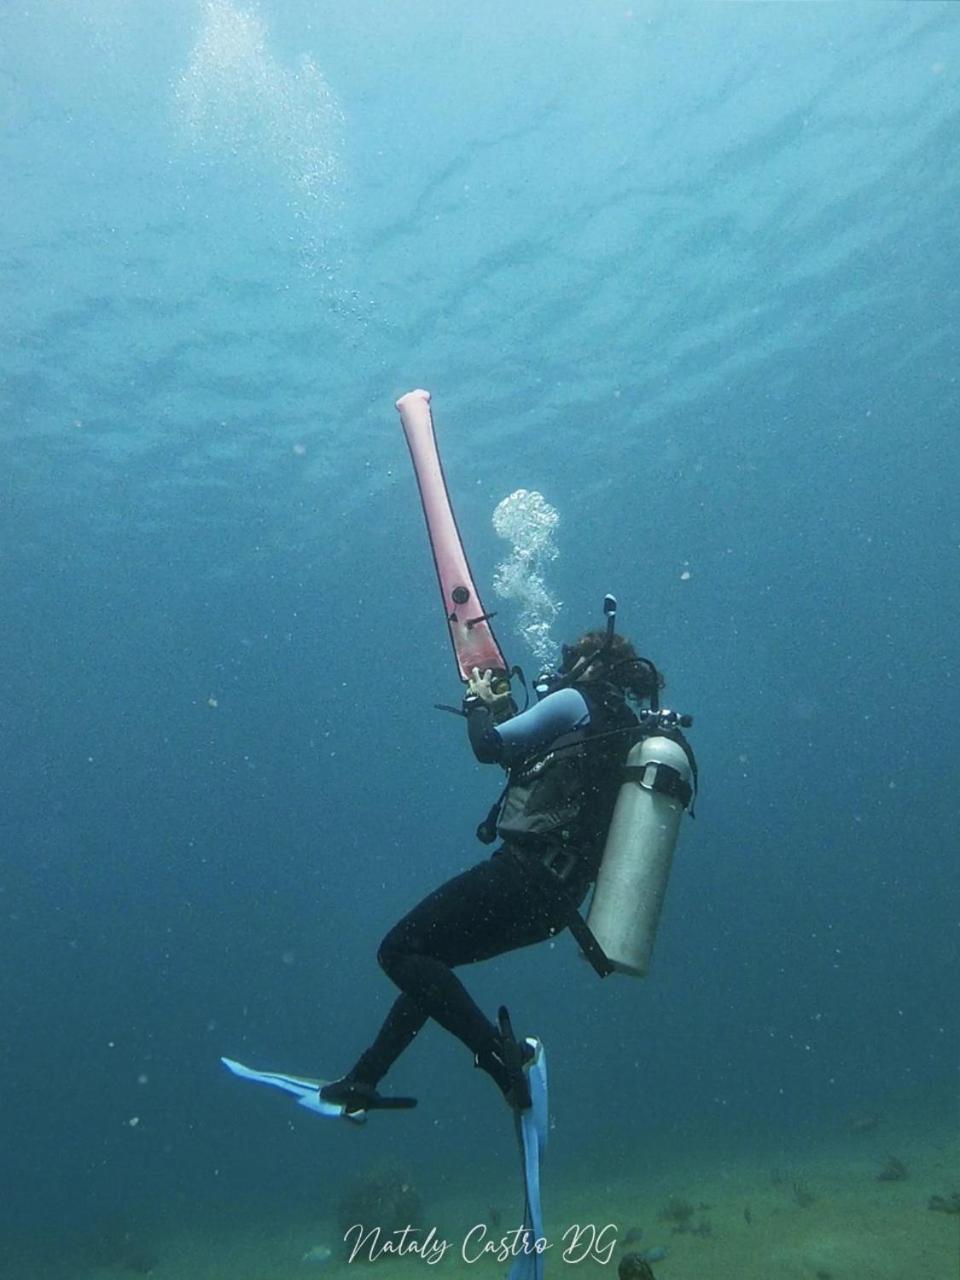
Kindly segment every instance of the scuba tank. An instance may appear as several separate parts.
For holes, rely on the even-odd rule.
[[[692,760],[683,744],[663,732],[690,720],[670,711],[641,713],[641,726],[650,725],[650,733],[632,747],[623,768],[623,777],[607,836],[587,924],[614,971],[640,977],[647,973],[666,891],[681,818],[692,798]]]
[[[651,708],[639,711],[639,736],[622,767],[622,778],[605,844],[586,926],[570,923],[587,957],[602,976],[614,971],[642,977],[648,971],[683,812],[691,805],[696,784],[695,758],[679,730],[692,724],[691,716],[660,708],[656,688],[650,695]],[[616,598],[607,594],[602,605],[606,619],[606,635],[594,654],[582,655],[570,666],[565,655],[564,671],[556,677],[542,677],[535,686],[540,696],[572,682],[595,661],[602,660],[612,644],[617,610]],[[648,659],[632,660],[648,666],[656,677],[656,670]]]

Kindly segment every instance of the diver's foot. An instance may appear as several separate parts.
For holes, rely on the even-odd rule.
[[[495,1081],[509,1106],[516,1111],[524,1111],[531,1108],[532,1102],[527,1071],[536,1057],[536,1047],[525,1040],[518,1041],[513,1033],[507,1010],[501,1006],[499,1013],[499,1031],[489,1049],[476,1056],[476,1065],[487,1072]]]
[[[370,1101],[376,1094],[375,1088],[360,1081],[351,1080],[348,1076],[324,1085],[318,1090],[321,1100],[342,1107],[345,1114],[351,1114],[368,1109]]]
[[[410,1097],[386,1097],[378,1093],[375,1087],[359,1080],[352,1080],[348,1076],[322,1086],[319,1091],[319,1096],[323,1101],[342,1107],[344,1114],[349,1116],[370,1110],[395,1109],[408,1109],[417,1106],[417,1099]]]
[[[511,1069],[508,1087],[504,1091],[504,1097],[510,1107],[516,1111],[526,1111],[532,1106],[532,1100],[528,1076],[528,1068],[532,1063],[535,1056],[535,1048],[523,1041],[518,1046],[520,1053],[519,1062]]]

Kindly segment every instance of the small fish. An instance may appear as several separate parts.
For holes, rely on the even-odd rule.
[[[318,1264],[327,1262],[332,1256],[332,1252],[331,1248],[323,1244],[319,1244],[314,1246],[303,1254],[301,1261],[305,1263],[309,1263]]]

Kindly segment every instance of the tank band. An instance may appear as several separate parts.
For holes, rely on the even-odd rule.
[[[657,792],[678,800],[684,808],[688,807],[693,795],[692,787],[679,771],[666,764],[651,761],[643,765],[624,765],[623,774],[624,779],[634,781],[646,789]]]

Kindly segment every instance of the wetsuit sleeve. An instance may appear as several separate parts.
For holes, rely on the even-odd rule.
[[[524,712],[496,726],[490,713],[482,704],[468,712],[468,731],[471,745],[478,761],[508,765],[546,745],[562,734],[586,727],[590,722],[590,709],[582,694],[572,687],[551,694]]]
[[[494,763],[499,759],[498,750],[499,737],[493,716],[487,706],[477,699],[466,706],[468,737],[472,749],[477,759],[483,763]]]

